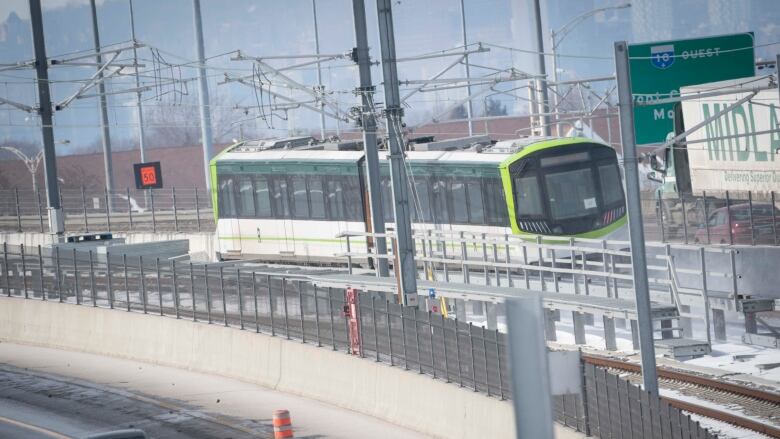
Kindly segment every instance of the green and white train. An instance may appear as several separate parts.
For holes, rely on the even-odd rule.
[[[492,144],[438,150],[430,144],[413,146],[406,154],[413,206],[413,228],[417,230],[434,229],[447,231],[555,237],[581,237],[611,239],[626,239],[626,211],[622,180],[615,151],[610,147],[585,138],[524,138]],[[311,138],[283,139],[240,142],[228,148],[211,161],[212,193],[220,258],[228,259],[242,258],[309,263],[335,262],[335,255],[346,251],[346,240],[337,237],[341,232],[370,230],[364,154],[360,143],[317,143]],[[389,169],[385,152],[380,151],[380,171],[385,221],[389,227],[394,226]],[[367,241],[351,240],[353,252],[367,252]]]

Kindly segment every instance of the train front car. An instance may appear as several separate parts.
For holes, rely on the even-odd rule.
[[[627,238],[625,197],[616,152],[608,146],[583,138],[568,138],[564,139],[547,139],[525,144],[500,164],[500,172],[510,215],[510,223],[513,233],[523,235],[542,235],[550,237],[573,237],[623,240]]]

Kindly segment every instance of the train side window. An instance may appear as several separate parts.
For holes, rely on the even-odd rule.
[[[356,176],[350,176],[345,178],[345,188],[344,195],[346,219],[349,221],[362,221],[362,203],[359,180]]]
[[[429,191],[429,179],[417,177],[414,183],[416,198],[414,200],[415,209],[413,210],[415,218],[418,222],[425,222],[427,223],[432,222],[432,215]],[[418,210],[421,211],[421,219],[417,213]]]
[[[329,216],[332,220],[343,221],[345,218],[343,207],[343,190],[341,181],[333,179],[329,179],[327,182],[327,195]]]
[[[245,218],[255,217],[254,192],[251,179],[248,177],[241,177],[238,184],[239,194],[239,216]]]
[[[392,184],[389,176],[384,176],[381,180],[382,197],[383,207],[383,211],[385,222],[394,222],[394,211],[392,191]]]
[[[227,218],[231,218],[236,216],[234,192],[233,178],[229,176],[221,176],[219,184],[219,197],[220,217]]]
[[[254,188],[255,186],[255,200],[256,216],[260,218],[269,218],[273,216],[271,209],[270,196],[268,184],[266,177],[255,177]]]
[[[322,178],[318,176],[313,176],[309,178],[309,193],[311,205],[311,217],[317,219],[321,219],[325,218],[325,202],[322,184]]]
[[[470,223],[480,225],[485,224],[485,219],[481,185],[479,180],[470,180],[467,183],[468,204],[470,220]]]
[[[305,177],[300,176],[292,177],[293,205],[293,214],[295,218],[304,219],[309,219],[309,210],[306,183]]]
[[[432,188],[433,198],[433,210],[434,222],[438,224],[445,224],[450,222],[449,217],[448,204],[448,195],[445,181],[440,179],[436,180],[433,180]]]
[[[495,225],[504,226],[508,225],[508,216],[504,191],[499,179],[495,178],[486,178],[483,180],[484,194],[484,204],[486,216],[488,224]]]
[[[290,215],[288,192],[288,187],[286,179],[283,177],[277,177],[272,180],[273,194],[273,202],[276,218],[288,218]]]
[[[452,198],[452,216],[453,214],[452,223],[468,223],[469,221],[466,191],[466,185],[461,181],[457,181],[450,184],[450,190]]]

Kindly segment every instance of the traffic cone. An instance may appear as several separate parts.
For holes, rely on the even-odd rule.
[[[280,410],[274,410],[273,415],[274,439],[290,438],[294,437],[293,432],[289,411],[284,409]]]

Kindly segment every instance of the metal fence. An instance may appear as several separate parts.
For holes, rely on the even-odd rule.
[[[751,192],[737,195],[731,194],[727,191],[722,198],[711,197],[704,193],[699,197],[690,194],[680,195],[676,198],[656,199],[651,193],[644,196],[645,227],[651,239],[667,242],[714,244],[779,245],[780,241],[780,200],[774,192],[755,194]]]
[[[65,223],[65,231],[70,232],[111,231],[213,231],[215,228],[210,195],[207,191],[196,188],[129,190],[113,192],[80,188],[76,189],[61,189],[59,194]],[[0,230],[49,232],[46,192],[28,190],[4,189],[0,191]]]
[[[732,196],[727,192],[724,198],[688,195],[660,200],[652,193],[644,192],[642,202],[646,237],[651,241],[710,244],[780,245],[780,201],[774,192],[758,195],[749,192],[743,196]],[[61,189],[60,199],[65,217],[65,230],[69,232],[113,231],[211,231],[215,229],[210,193],[196,188],[176,189],[129,190],[113,192],[81,189]],[[46,196],[41,190],[0,189],[0,230],[48,232]]]
[[[361,292],[357,305],[358,349],[354,349],[354,327],[352,333],[344,290],[318,286],[301,275],[270,271],[262,272],[247,265],[203,264],[79,250],[40,247],[28,248],[3,244],[0,277],[0,292],[4,296],[75,304],[186,319],[297,340],[413,371],[500,399],[511,398],[505,334],[435,314],[393,304],[382,293]],[[580,395],[557,396],[554,400],[557,421],[579,431],[591,431],[602,437],[630,437],[616,434],[615,425],[629,425],[641,400],[635,389],[627,396],[637,401],[629,413],[614,409],[617,400],[612,380],[603,386],[598,379],[600,373],[586,367],[584,400]],[[653,418],[650,429],[656,435],[644,437],[683,438],[711,438],[697,428],[687,435],[669,434],[683,418],[688,426],[695,425],[684,414],[663,419],[665,406],[657,404],[646,413]]]

